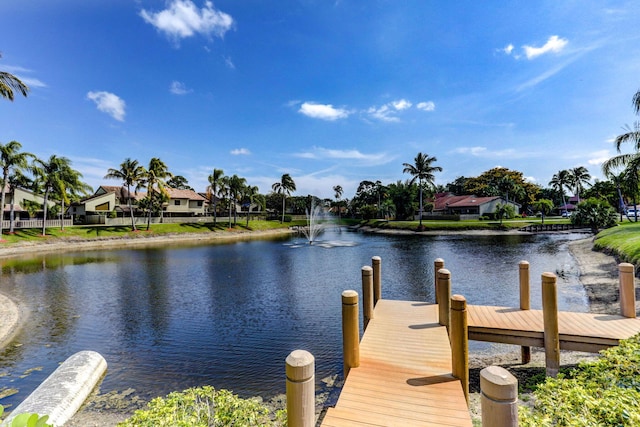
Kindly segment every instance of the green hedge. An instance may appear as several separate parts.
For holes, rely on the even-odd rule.
[[[273,413],[259,401],[254,399],[242,399],[227,390],[216,390],[210,386],[201,387],[188,389],[182,392],[172,392],[164,398],[156,398],[149,402],[146,409],[136,411],[132,417],[117,425],[120,427],[187,427],[234,426],[238,427],[269,426],[286,426],[286,411],[279,411]]]
[[[534,391],[534,404],[531,409],[520,407],[520,427],[562,426],[640,426],[640,335],[630,339],[621,341],[620,345],[606,350],[602,352],[603,357],[593,362],[584,362],[566,376],[561,374],[555,379],[549,378]]]

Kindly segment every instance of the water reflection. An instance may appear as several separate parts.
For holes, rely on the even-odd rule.
[[[296,244],[298,238],[236,242],[231,244],[201,245],[49,255],[2,262],[0,291],[26,303],[32,314],[13,345],[0,352],[0,387],[18,387],[20,393],[0,401],[4,405],[20,401],[66,358],[83,349],[97,350],[106,358],[110,369],[100,389],[104,392],[132,387],[147,398],[192,386],[206,384],[232,389],[239,394],[270,396],[284,391],[283,362],[289,352],[299,347],[310,351],[316,356],[316,374],[318,379],[341,371],[340,293],[345,289],[361,289],[361,266],[370,264],[372,255],[382,256],[383,298],[433,301],[433,260],[441,256],[452,273],[453,292],[463,294],[473,304],[518,305],[518,261],[525,259],[531,262],[532,308],[540,307],[539,277],[543,271],[561,271],[559,304],[562,309],[586,311],[585,295],[577,279],[577,269],[566,248],[567,240],[583,237],[578,235],[516,236],[390,236],[328,231],[320,239],[340,243],[329,247]],[[21,379],[23,371],[41,365],[44,369]]]

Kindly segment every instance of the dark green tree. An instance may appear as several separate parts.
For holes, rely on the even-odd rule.
[[[285,205],[286,197],[296,190],[296,186],[294,181],[291,176],[287,173],[288,174],[283,174],[279,182],[274,183],[272,186],[273,191],[281,195],[282,197],[282,214],[281,223],[285,222],[284,221],[285,209]]]
[[[123,182],[127,189],[127,202],[130,213],[132,227],[132,231],[137,231],[132,203],[131,187],[134,187],[134,194],[136,194],[143,184],[146,175],[146,171],[143,166],[139,165],[137,160],[126,158],[121,164],[119,169],[110,168],[104,178],[107,179],[117,179]]]
[[[435,187],[435,172],[441,172],[443,167],[437,166],[433,166],[437,159],[421,152],[419,152],[414,159],[414,164],[403,163],[404,168],[402,173],[408,173],[413,176],[409,182],[412,184],[418,179],[419,195],[419,227],[422,228],[423,202],[423,183],[429,188]]]

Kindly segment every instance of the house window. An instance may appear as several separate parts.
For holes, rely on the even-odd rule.
[[[181,204],[180,201],[181,200],[175,200],[174,203],[175,206],[179,206]]]
[[[203,205],[203,201],[198,201],[197,204],[198,207],[202,207]]]

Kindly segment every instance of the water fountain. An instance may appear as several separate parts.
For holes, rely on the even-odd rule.
[[[290,245],[292,247],[309,246],[311,245],[324,248],[329,248],[347,246],[354,246],[355,242],[351,241],[337,240],[319,240],[318,237],[328,229],[332,227],[339,232],[339,226],[334,221],[333,217],[325,213],[322,206],[316,204],[312,201],[310,208],[306,210],[307,225],[303,227],[299,227],[299,230],[306,240],[305,245],[296,244]]]
[[[321,206],[316,206],[312,200],[311,208],[306,210],[307,226],[301,229],[302,232],[307,239],[309,244],[313,244],[313,243],[322,230],[326,222],[318,222],[322,219],[327,220],[324,217]]]

